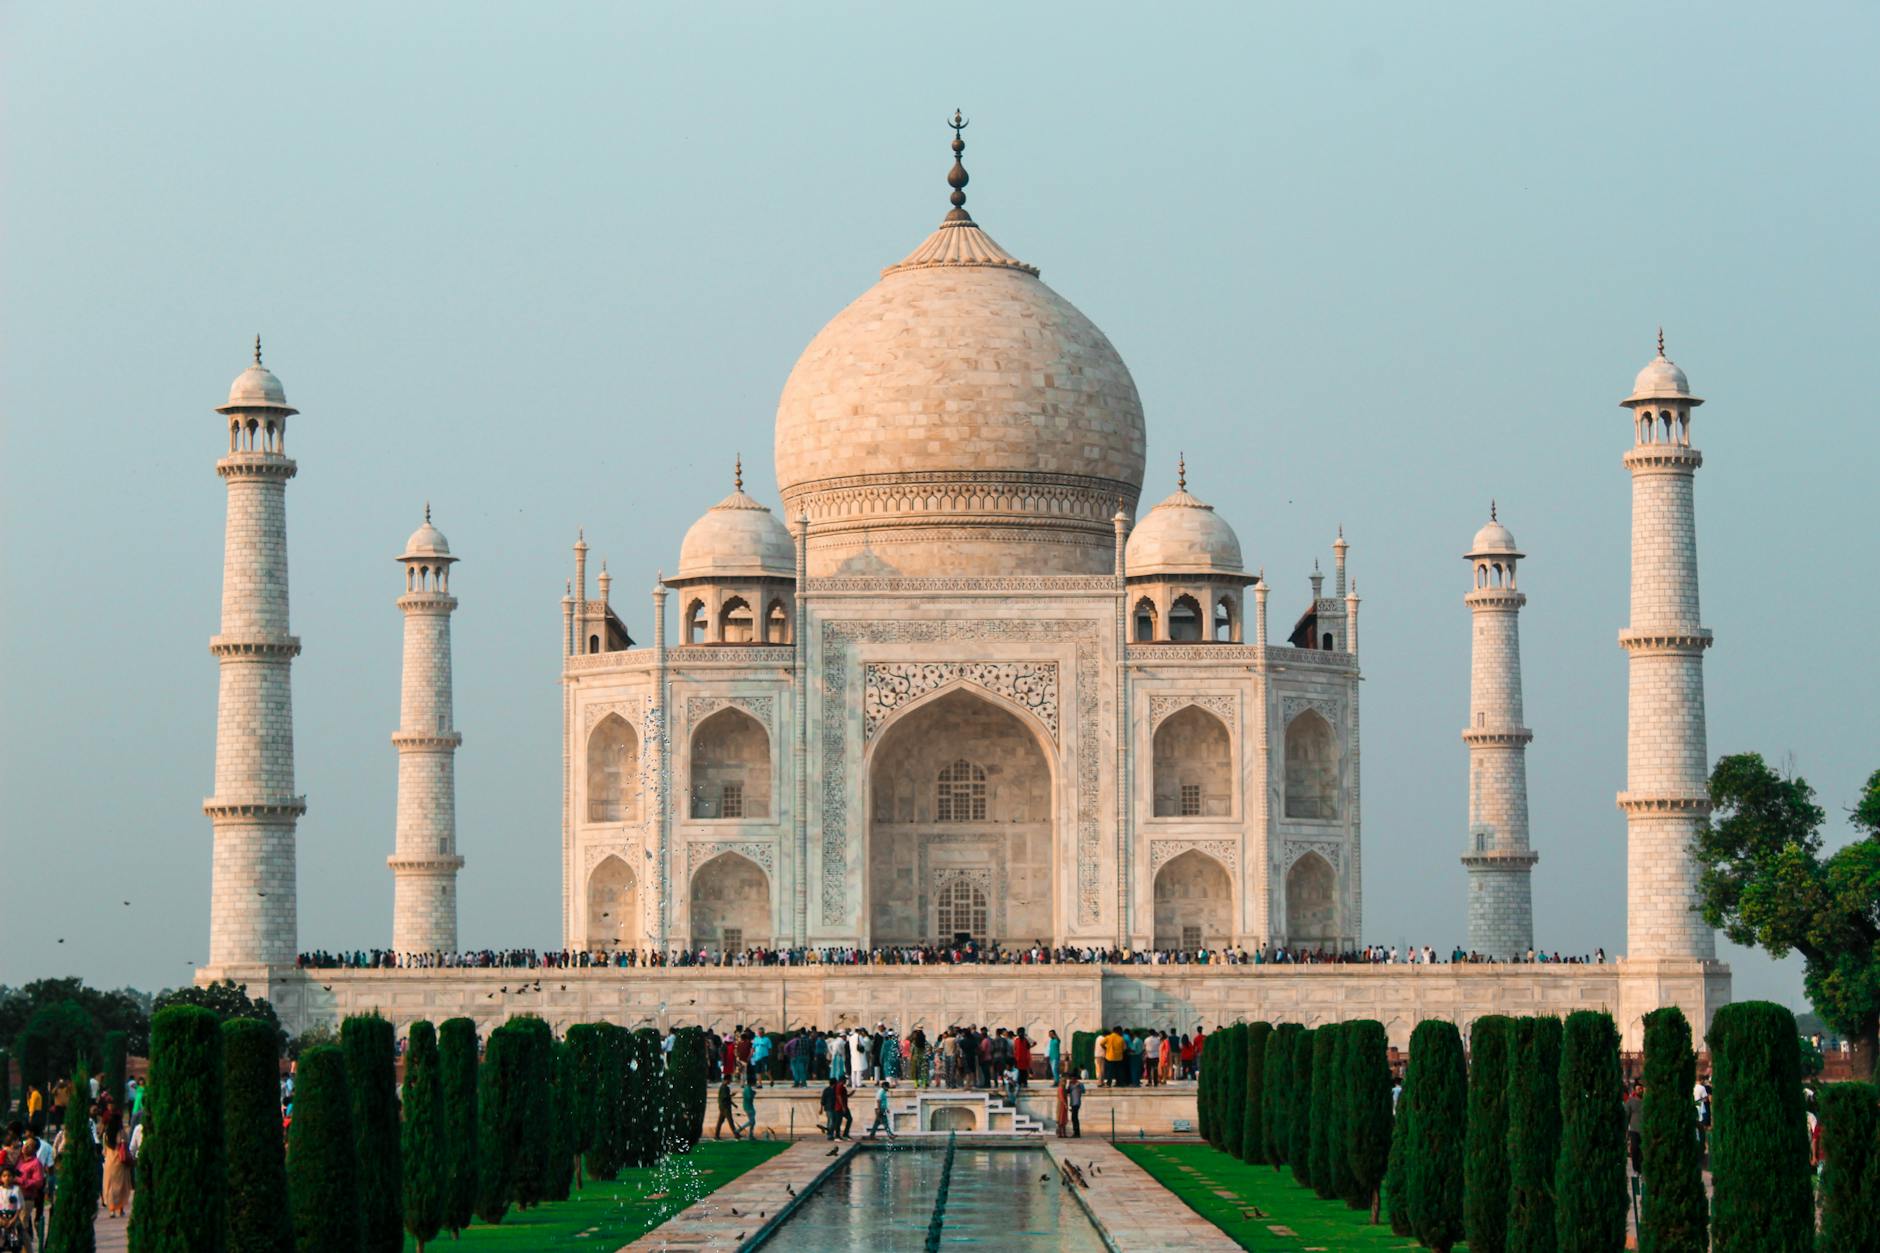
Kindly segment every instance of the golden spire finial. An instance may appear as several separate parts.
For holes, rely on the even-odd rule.
[[[963,165],[962,156],[965,146],[960,133],[970,124],[957,108],[953,118],[947,125],[956,132],[951,147],[954,157],[954,163],[947,177],[948,184],[952,189],[949,200],[953,207],[946,217],[947,221],[971,221],[970,216],[963,207],[966,201],[964,189],[968,184],[969,176]]]
[[[1495,499],[1491,498],[1491,522],[1498,521],[1497,512],[1497,504]]]
[[[257,367],[262,365],[262,341],[261,336],[258,332],[255,337],[253,354],[254,358],[254,363]]]
[[[431,521],[431,503],[427,500],[424,506],[424,522],[428,525]]]
[[[1657,354],[1660,359],[1665,358],[1665,352],[1664,333],[1661,325],[1657,332]]]
[[[1185,452],[1178,454],[1178,490],[1186,491],[1185,462]]]
[[[734,465],[734,487],[736,491],[741,492],[743,487],[742,479],[741,456],[741,451],[736,454]]]

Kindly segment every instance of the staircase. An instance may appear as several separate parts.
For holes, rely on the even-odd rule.
[[[910,1098],[890,1105],[889,1118],[896,1136],[944,1138],[951,1133],[967,1140],[979,1137],[1009,1138],[1014,1137],[1043,1138],[1045,1128],[1039,1120],[1023,1113],[995,1092],[957,1089],[915,1089]]]

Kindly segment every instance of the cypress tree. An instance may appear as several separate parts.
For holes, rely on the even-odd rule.
[[[522,1121],[527,1101],[521,1089],[526,1080],[526,1043],[520,1031],[506,1023],[490,1033],[479,1072],[477,1157],[478,1163],[477,1216],[487,1223],[500,1224],[515,1198],[523,1135]]]
[[[580,1103],[576,1095],[573,1050],[564,1040],[553,1045],[554,1135],[551,1150],[548,1199],[552,1201],[567,1201],[571,1195],[575,1168],[574,1125]]]
[[[1380,1214],[1380,1193],[1392,1143],[1391,1077],[1387,1035],[1383,1024],[1375,1020],[1354,1020],[1343,1027],[1345,1058],[1345,1103],[1348,1163],[1355,1195],[1370,1212],[1371,1222],[1377,1224]]]
[[[341,1025],[341,1047],[345,1058],[356,1145],[363,1246],[365,1253],[401,1253],[404,1243],[399,1117],[396,1099],[395,1030],[389,1021],[374,1014],[350,1016]]]
[[[224,1128],[227,1180],[227,1218],[226,1247],[229,1253],[278,1253],[292,1246],[293,1233],[282,1139],[280,1072],[280,1034],[273,1025],[261,1020],[232,1018],[221,1023],[224,1065]]]
[[[1642,1207],[1638,1244],[1643,1253],[1708,1253],[1708,1201],[1702,1178],[1702,1150],[1696,1135],[1696,1118],[1691,1096],[1695,1081],[1695,1058],[1689,1024],[1678,1007],[1666,1007],[1647,1014],[1644,1019],[1644,1091],[1642,1117]]]
[[[1270,1023],[1259,1021],[1246,1028],[1246,1045],[1244,1055],[1245,1093],[1242,1108],[1241,1159],[1249,1163],[1264,1164],[1270,1161],[1270,1149],[1265,1140],[1263,1125],[1266,1046],[1273,1029]]]
[[[1600,1253],[1623,1246],[1626,1233],[1627,1203],[1625,1114],[1616,1029],[1609,1014],[1599,1011],[1578,1011],[1568,1016],[1563,1030],[1560,1072],[1561,1141],[1555,1176],[1556,1226],[1559,1253]]]
[[[587,1164],[589,1177],[602,1181],[612,1181],[625,1163],[619,1110],[624,1098],[623,1088],[627,1080],[621,1043],[624,1031],[614,1023],[597,1024],[596,1037],[597,1079],[590,1097],[595,1123]]]
[[[1221,1035],[1221,1029],[1217,1027],[1216,1031],[1204,1038],[1198,1060],[1199,1068],[1197,1087],[1197,1130],[1202,1139],[1213,1147],[1219,1148],[1220,1138],[1214,1115],[1214,1087],[1219,1070],[1221,1053],[1214,1040]]]
[[[404,1225],[420,1252],[443,1230],[450,1187],[448,1133],[442,1069],[436,1031],[429,1021],[416,1021],[409,1030],[403,1085],[403,1116],[400,1147]]]
[[[1825,1159],[1822,1177],[1823,1204],[1819,1247],[1822,1253],[1877,1253],[1880,1249],[1880,1195],[1876,1195],[1876,1184],[1880,1182],[1880,1114],[1876,1108],[1880,1093],[1872,1083],[1850,1082],[1827,1085],[1819,1091],[1822,1143]]]
[[[553,1033],[544,1020],[529,1015],[512,1019],[507,1026],[519,1039],[521,1080],[512,1094],[518,1105],[513,1124],[521,1137],[515,1151],[516,1163],[514,1199],[520,1209],[531,1209],[547,1197],[553,1140]]]
[[[570,1077],[571,1101],[567,1126],[569,1145],[572,1154],[576,1155],[575,1187],[582,1186],[584,1157],[592,1151],[595,1134],[594,1106],[599,1079],[599,1034],[595,1024],[576,1024],[567,1029],[566,1042],[570,1057]]]
[[[1505,1240],[1509,1253],[1556,1253],[1555,1167],[1560,1143],[1559,1071],[1562,1035],[1562,1021],[1549,1015],[1518,1019],[1513,1030],[1507,1103],[1509,1179],[1509,1213]]]
[[[1813,1246],[1813,1206],[1809,1164],[1810,1150],[1800,1081],[1798,1036],[1791,1012],[1769,1002],[1742,1002],[1719,1008],[1708,1033],[1715,1098],[1711,1144],[1713,1188],[1712,1235],[1714,1253],[1804,1253]]]
[[[1222,1030],[1224,1085],[1220,1092],[1215,1114],[1221,1124],[1221,1149],[1231,1156],[1242,1157],[1242,1138],[1245,1124],[1243,1112],[1246,1094],[1246,1046],[1247,1024],[1236,1023]]]
[[[220,1022],[215,1012],[196,1006],[175,1004],[158,1012],[152,1019],[146,1105],[152,1125],[141,1157],[149,1169],[139,1172],[137,1194],[128,1235],[132,1253],[222,1253],[226,1232],[225,1203],[224,1068]]]
[[[680,1152],[689,1153],[702,1136],[707,1104],[705,1073],[704,1036],[702,1028],[687,1027],[677,1030],[672,1050],[668,1056],[669,1082],[682,1113],[679,1129]]]
[[[1268,1152],[1268,1159],[1277,1169],[1289,1160],[1289,1104],[1292,1075],[1292,1048],[1299,1031],[1298,1023],[1281,1023],[1267,1038],[1261,1091],[1263,1140]]]
[[[363,1240],[356,1143],[345,1054],[339,1046],[323,1045],[308,1050],[298,1058],[293,1118],[288,1143],[288,1182],[296,1253],[361,1253]],[[169,1124],[160,1121],[158,1144],[168,1135]]]
[[[67,1103],[64,1120],[65,1148],[59,1155],[55,1165],[58,1184],[41,1253],[94,1253],[96,1246],[94,1224],[101,1187],[101,1171],[93,1146],[87,1103],[75,1099]],[[84,1091],[87,1080],[82,1059],[73,1078],[75,1091]]]
[[[675,1121],[668,1107],[668,1091],[659,1034],[654,1028],[642,1027],[633,1032],[635,1070],[634,1145],[634,1164],[644,1166],[654,1164],[663,1152],[664,1143]]]
[[[1329,1199],[1338,1195],[1332,1161],[1334,1067],[1339,1024],[1329,1022],[1315,1030],[1310,1068],[1309,1093],[1309,1152],[1311,1184],[1320,1197]]]
[[[11,1084],[11,1053],[6,1049],[0,1047],[0,1124],[10,1120],[13,1111],[14,1099]]]
[[[1313,1181],[1311,1152],[1312,1096],[1311,1089],[1316,1030],[1303,1028],[1294,1040],[1290,1091],[1289,1130],[1289,1158],[1295,1180],[1303,1186],[1311,1186]]]
[[[445,1184],[442,1225],[454,1234],[469,1225],[473,1217],[478,1180],[477,1156],[478,1116],[478,1037],[474,1021],[463,1017],[446,1020],[439,1030],[439,1055],[445,1127]]]
[[[1336,1034],[1329,1083],[1329,1135],[1328,1162],[1333,1179],[1334,1196],[1344,1198],[1350,1208],[1368,1208],[1369,1194],[1360,1197],[1350,1161],[1350,1141],[1351,1125],[1348,1101],[1348,1082],[1350,1034],[1349,1023],[1341,1023]]]
[[[1414,1115],[1415,1095],[1405,1083],[1399,1093],[1394,1113],[1386,1172],[1382,1188],[1382,1204],[1388,1215],[1393,1234],[1406,1237],[1414,1235],[1408,1192],[1409,1159],[1414,1153],[1415,1136]]]
[[[1472,1025],[1468,1075],[1468,1107],[1464,1183],[1464,1219],[1469,1253],[1504,1253],[1509,1202],[1508,1117],[1509,1052],[1512,1041],[1513,1019],[1499,1015],[1486,1015]]]
[[[107,1093],[120,1110],[125,1110],[127,1105],[128,1061],[128,1034],[121,1029],[105,1032],[103,1039],[103,1093]]]
[[[1421,1022],[1413,1032],[1405,1093],[1415,1092],[1414,1138],[1405,1148],[1405,1186],[1410,1220],[1417,1238],[1437,1253],[1447,1253],[1463,1236],[1463,1170],[1467,1117],[1467,1069],[1460,1035],[1454,1023],[1432,1019]]]

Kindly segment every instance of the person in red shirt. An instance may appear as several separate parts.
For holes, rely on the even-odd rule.
[[[1013,1063],[1018,1073],[1019,1086],[1028,1086],[1031,1058],[1031,1044],[1021,1028],[1016,1035],[1012,1043],[1012,1055]]]

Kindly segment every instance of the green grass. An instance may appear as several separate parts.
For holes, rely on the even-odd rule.
[[[562,1248],[610,1251],[638,1238],[699,1199],[788,1148],[789,1140],[722,1142],[703,1140],[691,1154],[668,1159],[659,1166],[625,1169],[614,1183],[590,1182],[566,1202],[547,1203],[524,1212],[512,1207],[499,1226],[474,1223],[454,1242],[446,1231],[428,1245],[427,1253],[507,1253]],[[407,1235],[406,1250],[415,1250],[415,1243]]]
[[[1413,1238],[1393,1235],[1387,1220],[1371,1226],[1368,1211],[1353,1211],[1341,1201],[1327,1201],[1295,1182],[1289,1170],[1249,1165],[1203,1144],[1187,1145],[1133,1144],[1122,1142],[1117,1147],[1200,1215],[1210,1220],[1244,1248],[1254,1250],[1297,1250],[1316,1248],[1332,1250],[1413,1249],[1420,1247]],[[1292,1235],[1275,1233],[1275,1227],[1288,1229]],[[1252,1216],[1256,1206],[1266,1217]],[[1231,1198],[1217,1195],[1222,1190],[1233,1194]]]

